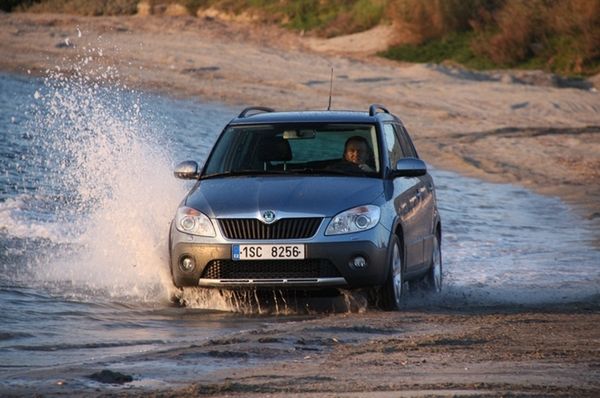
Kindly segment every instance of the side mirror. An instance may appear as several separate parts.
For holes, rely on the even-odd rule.
[[[182,179],[194,179],[198,178],[199,170],[199,166],[197,162],[188,160],[189,161],[184,161],[180,163],[175,167],[174,172],[175,177]]]
[[[413,158],[401,158],[396,164],[395,169],[391,171],[391,178],[402,177],[416,177],[424,175],[427,173],[427,168],[425,162],[419,159]]]

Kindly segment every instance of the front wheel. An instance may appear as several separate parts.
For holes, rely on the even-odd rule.
[[[379,297],[381,305],[384,310],[396,310],[400,309],[402,302],[402,298],[406,290],[403,269],[403,251],[402,253],[400,242],[397,236],[393,236],[390,246],[389,266],[388,275],[385,283],[380,290],[380,297]]]
[[[442,261],[441,248],[438,236],[435,235],[433,242],[431,267],[428,272],[425,280],[426,282],[427,290],[432,291],[430,292],[440,293],[442,289],[442,283],[443,279],[442,274],[443,267],[442,266]]]

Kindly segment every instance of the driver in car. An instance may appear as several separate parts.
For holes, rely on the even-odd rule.
[[[370,161],[370,150],[368,142],[364,137],[360,136],[352,136],[346,141],[344,151],[344,160],[348,162],[352,163],[359,167],[363,171],[368,172],[372,172],[375,170],[366,163]]]

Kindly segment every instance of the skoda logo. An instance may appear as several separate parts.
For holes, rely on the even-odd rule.
[[[266,224],[270,224],[274,222],[276,217],[275,213],[273,211],[269,210],[262,212],[262,216],[263,220]]]

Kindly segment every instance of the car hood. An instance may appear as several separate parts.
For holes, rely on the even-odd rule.
[[[374,178],[336,177],[295,177],[267,176],[269,177],[232,177],[204,180],[199,183],[186,199],[186,205],[201,211],[212,218],[231,217],[254,217],[264,211],[271,210],[280,216],[305,213],[310,215],[333,216],[341,211],[354,207],[373,203],[383,192],[383,180]]]

